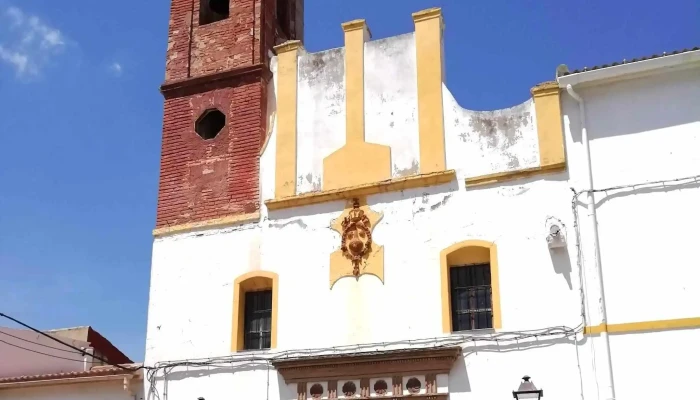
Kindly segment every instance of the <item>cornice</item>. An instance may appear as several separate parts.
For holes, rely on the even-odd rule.
[[[438,18],[442,18],[441,8],[435,8],[431,8],[416,12],[412,14],[414,22],[419,22],[432,19]]]
[[[160,91],[166,99],[181,96],[191,95],[202,91],[211,90],[208,86],[222,87],[250,77],[254,78],[259,77],[267,80],[271,77],[271,73],[268,67],[263,64],[255,64],[206,75],[189,78],[173,81],[163,83],[160,87]]]
[[[276,210],[340,200],[344,200],[359,197],[381,193],[399,191],[413,188],[434,186],[447,183],[455,179],[456,175],[455,169],[437,172],[415,175],[376,182],[363,184],[345,188],[306,193],[277,199],[266,200],[265,204],[269,210]]]
[[[287,52],[297,50],[303,47],[302,43],[298,40],[288,40],[281,44],[276,46],[273,48],[276,54],[284,53]]]
[[[559,87],[557,81],[546,81],[548,82],[543,82],[531,88],[530,92],[533,97],[555,94],[559,93]]]
[[[449,373],[455,361],[462,351],[461,347],[441,347],[435,348],[388,351],[379,353],[295,358],[291,359],[277,359],[271,363],[283,377],[286,383],[342,379],[352,379],[368,377],[416,374],[420,375]]]

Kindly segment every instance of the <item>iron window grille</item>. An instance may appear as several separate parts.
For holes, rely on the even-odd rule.
[[[485,264],[458,266],[450,268],[450,287],[451,297],[452,331],[462,331],[493,328],[492,292],[490,264]]]
[[[271,325],[272,303],[272,290],[265,290],[245,293],[245,299],[244,332],[245,332],[244,345],[244,350],[252,350],[267,349],[271,347]]]

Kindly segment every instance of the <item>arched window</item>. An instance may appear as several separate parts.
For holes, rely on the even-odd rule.
[[[478,240],[468,240],[451,246],[441,252],[441,284],[442,300],[443,332],[447,333],[461,331],[484,329],[501,329],[501,318],[498,267],[496,244],[490,242]]]
[[[236,278],[234,286],[232,339],[231,343],[232,351],[269,349],[276,347],[277,331],[277,300],[278,278],[277,274],[267,271],[253,271]]]

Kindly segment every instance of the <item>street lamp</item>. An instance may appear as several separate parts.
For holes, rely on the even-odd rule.
[[[538,390],[535,386],[533,382],[530,381],[530,377],[526,375],[521,379],[523,380],[520,384],[519,389],[513,392],[513,397],[518,400],[525,399],[540,399],[543,395],[543,390],[541,389]]]

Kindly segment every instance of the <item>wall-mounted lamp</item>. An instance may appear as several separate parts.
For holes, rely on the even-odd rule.
[[[564,224],[558,219],[554,217],[548,217],[545,223],[546,227],[546,240],[549,248],[551,249],[565,247],[566,245],[566,234]]]
[[[543,397],[543,389],[537,389],[533,382],[530,381],[530,377],[526,375],[523,378],[517,391],[513,391],[513,397],[518,400],[525,399],[539,399]]]

